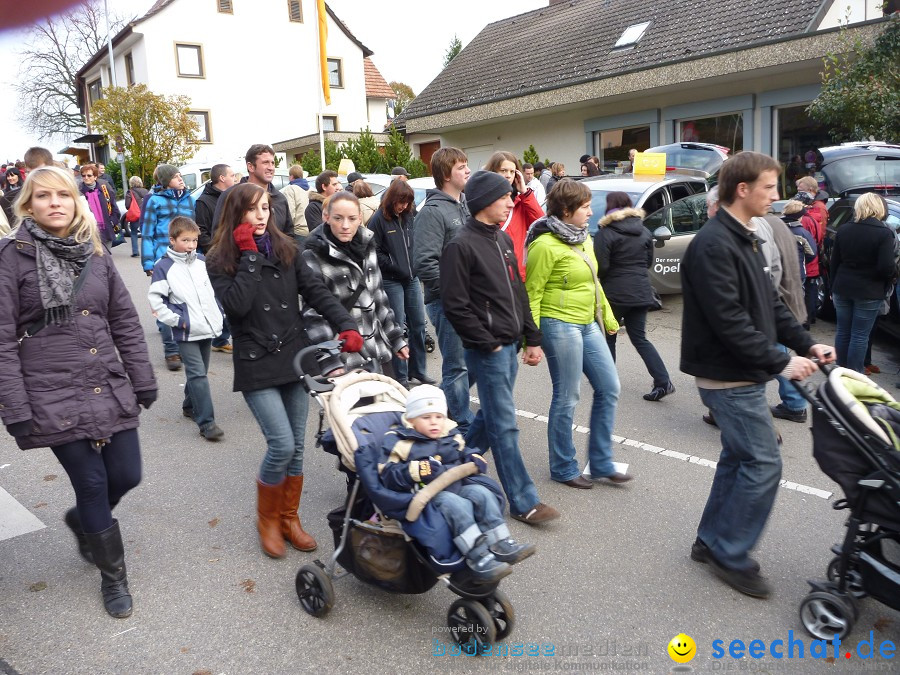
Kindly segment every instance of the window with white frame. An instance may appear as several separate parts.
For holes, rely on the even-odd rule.
[[[195,139],[194,140],[199,143],[212,143],[211,137],[210,118],[209,111],[189,111],[189,116],[193,118],[198,124],[199,130]]]
[[[338,120],[337,116],[322,116],[323,124],[323,130],[326,132],[337,131],[338,127]]]
[[[201,78],[205,77],[202,52],[202,46],[198,44],[176,43],[176,57],[177,73],[179,77],[197,78]]]
[[[650,21],[628,26],[614,45],[613,49],[621,49],[634,46],[644,35],[651,22]]]
[[[102,88],[101,79],[97,77],[97,79],[87,84],[89,102],[92,104],[98,100],[102,99]]]
[[[135,78],[133,58],[131,51],[125,55],[124,58],[127,84],[129,87],[135,85]]]

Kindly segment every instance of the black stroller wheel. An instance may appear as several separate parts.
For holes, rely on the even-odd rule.
[[[863,597],[865,593],[862,583],[862,578],[860,573],[857,569],[850,568],[847,572],[847,590],[857,597]],[[840,576],[839,572],[841,559],[840,557],[836,557],[831,560],[828,566],[826,574],[828,580],[836,584],[840,582]]]
[[[470,655],[481,655],[484,646],[490,646],[496,639],[497,634],[494,620],[486,608],[479,602],[463,599],[458,599],[452,603],[448,611],[447,621],[454,641],[461,646],[463,653]]]
[[[425,339],[425,350],[427,353],[431,353],[435,351],[436,345],[434,337],[430,333],[426,332]]]
[[[824,591],[813,591],[807,595],[801,603],[799,610],[799,616],[804,627],[810,635],[821,640],[830,640],[836,635],[841,639],[849,635],[856,620],[854,609],[851,601],[835,594]]]
[[[497,588],[491,595],[480,600],[487,610],[493,619],[496,630],[496,640],[501,641],[508,637],[511,633],[515,624],[515,614],[513,606],[506,595]]]
[[[333,585],[331,580],[322,568],[313,564],[306,564],[301,567],[296,576],[296,591],[301,605],[306,612],[315,617],[322,617],[333,607],[335,600]]]

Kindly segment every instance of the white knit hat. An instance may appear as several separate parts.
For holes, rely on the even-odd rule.
[[[406,419],[412,419],[428,413],[440,413],[447,416],[447,404],[445,395],[440,388],[432,385],[421,385],[412,389],[408,394],[406,408]]]

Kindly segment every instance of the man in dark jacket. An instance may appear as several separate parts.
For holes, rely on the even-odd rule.
[[[311,232],[323,222],[322,214],[324,201],[342,188],[336,171],[330,170],[325,170],[317,176],[315,183],[316,192],[310,191],[309,195],[310,199],[304,213],[308,230]]]
[[[711,410],[721,431],[722,448],[711,490],[690,556],[698,562],[708,563],[715,574],[741,593],[766,598],[771,590],[759,573],[759,566],[748,554],[757,543],[772,508],[781,475],[781,459],[765,391],[766,383],[779,373],[791,379],[802,379],[817,369],[815,362],[803,356],[790,356],[779,349],[777,342],[823,362],[834,361],[832,348],[815,343],[782,302],[765,269],[766,264],[752,218],[765,215],[778,196],[777,187],[780,165],[767,155],[744,151],[725,161],[719,173],[719,209],[694,238],[683,257],[681,266],[684,303],[680,370],[695,376],[703,403]]]
[[[442,359],[442,378],[441,387],[447,399],[449,417],[456,422],[462,432],[466,433],[474,417],[470,409],[470,387],[474,381],[467,368],[462,342],[446,316],[441,298],[441,284],[440,263],[442,253],[469,217],[469,210],[462,194],[470,174],[465,153],[457,148],[447,147],[435,152],[431,160],[431,169],[437,188],[428,190],[426,200],[415,217],[413,243],[413,265],[415,273],[424,286],[426,311],[436,331]]]
[[[195,219],[200,229],[198,241],[198,247],[201,253],[206,254],[211,245],[214,224],[213,220],[219,198],[224,191],[234,185],[234,171],[228,164],[216,164],[211,169],[209,181],[195,203]]]
[[[254,144],[248,150],[245,157],[248,176],[240,181],[247,182],[263,188],[267,191],[269,199],[269,208],[274,214],[276,227],[293,239],[293,225],[286,198],[271,185],[275,174],[274,151],[271,146],[260,144]],[[211,237],[214,232],[215,226],[221,219],[221,212],[225,201],[224,197],[217,201],[212,221]]]
[[[466,188],[469,207],[474,214],[444,250],[440,261],[441,299],[446,317],[462,340],[468,370],[478,373],[477,386],[481,406],[465,437],[466,445],[493,450],[498,476],[509,501],[512,517],[528,524],[537,524],[560,517],[557,510],[540,502],[536,488],[524,464],[519,447],[513,392],[517,370],[517,354],[525,340],[523,363],[536,366],[542,359],[541,334],[533,319],[525,286],[521,279],[512,241],[508,234],[499,231],[513,206],[510,183],[498,173],[478,170],[469,180]]]
[[[206,254],[211,245],[214,226],[214,216],[216,212],[220,196],[235,183],[235,172],[228,164],[215,164],[211,169],[209,181],[195,204],[195,219],[200,229],[198,244],[201,253]],[[231,334],[227,319],[225,317],[222,333],[213,339],[211,347],[213,351],[222,352],[228,354],[232,353],[233,349],[229,341]]]

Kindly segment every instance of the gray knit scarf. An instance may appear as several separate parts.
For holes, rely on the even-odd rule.
[[[554,216],[549,215],[535,221],[530,228],[527,235],[525,244],[526,248],[539,236],[548,232],[553,234],[562,241],[569,245],[580,245],[588,238],[588,227],[579,227],[566,223]]]
[[[39,290],[47,324],[59,325],[69,323],[72,315],[73,292],[75,280],[94,251],[93,241],[79,243],[71,236],[60,238],[45,231],[29,218],[22,221],[22,227],[32,236],[35,245],[37,274]]]

